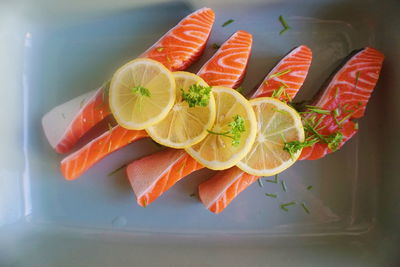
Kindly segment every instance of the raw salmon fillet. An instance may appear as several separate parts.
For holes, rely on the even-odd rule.
[[[84,97],[79,97],[71,101],[57,107],[45,114],[42,120],[42,124],[47,138],[52,147],[59,153],[68,153],[83,135],[110,114],[107,91],[108,83],[107,83]],[[185,69],[198,59],[203,51],[208,40],[215,18],[214,12],[208,8],[202,8],[189,15],[182,20],[144,53],[140,56],[156,60],[162,63],[172,71]]]
[[[335,74],[330,79],[327,85],[312,104],[322,109],[331,111],[331,115],[320,115],[316,116],[316,120],[322,119],[319,132],[325,135],[329,135],[338,132],[343,133],[343,138],[339,146],[339,149],[347,141],[358,131],[358,124],[354,123],[353,120],[364,116],[366,106],[378,80],[384,58],[384,54],[373,48],[368,47],[355,52]],[[318,142],[312,146],[304,148],[299,159],[304,160],[313,160],[321,158],[328,154],[333,152],[326,143]],[[338,111],[340,115],[336,116],[336,122],[333,113],[334,109]]]
[[[145,131],[127,130],[120,126],[115,126],[112,131],[108,131],[72,154],[63,159],[61,163],[61,171],[66,179],[71,180],[78,178],[82,174],[101,159],[113,152],[131,143],[148,136]],[[223,51],[227,48],[239,58],[243,58],[241,65],[244,73],[251,50],[251,44],[252,36],[248,33],[243,31],[239,31],[234,34],[218,49]],[[218,51],[204,66],[215,66],[215,68],[208,68],[210,73],[204,71],[200,75],[207,83],[209,79],[216,79],[216,77],[222,75],[215,72],[215,69],[220,69],[220,66],[215,62],[223,62],[221,55]],[[230,48],[238,41],[237,46],[242,47],[243,38],[248,38],[249,41],[246,54],[240,53],[236,53],[237,51]],[[94,144],[110,142],[113,144],[107,149],[100,149],[92,144]],[[120,133],[124,133],[124,138],[121,139],[119,135],[113,135],[114,131]],[[236,79],[240,79],[243,74],[241,73],[236,73]],[[233,79],[230,85],[233,86],[238,80]],[[229,73],[229,69],[227,69],[227,73]]]
[[[176,153],[174,149],[168,149],[135,161],[128,166],[127,173],[139,205],[149,204],[181,179],[191,173],[204,167],[198,163],[192,157],[182,150]],[[265,79],[256,91],[253,97],[266,96],[273,93],[271,84],[285,82],[288,86],[288,95],[291,99],[296,94],[306,77],[311,61],[312,56],[311,51],[307,46],[300,46],[291,51],[288,55],[281,60]],[[156,165],[162,161],[164,166],[155,172],[152,166]],[[291,71],[279,76],[273,75],[288,70],[289,67]],[[145,183],[147,187],[136,185]],[[176,157],[170,157],[173,152]],[[178,162],[175,158],[179,158]]]
[[[356,131],[355,124],[349,119],[363,116],[365,110],[365,106],[376,83],[379,74],[383,59],[383,55],[375,49],[370,48],[366,48],[355,54],[333,77],[326,88],[313,104],[328,110],[335,110],[340,104],[341,108],[345,105],[358,107],[350,117],[343,122],[340,130],[344,135],[343,143],[353,136]],[[250,185],[260,178],[243,172],[238,167],[234,167],[228,170],[220,172],[199,186],[199,196],[204,205],[211,211],[215,213],[219,213],[225,209],[236,196]],[[303,149],[302,158],[304,151],[308,151],[307,156],[315,155],[324,156],[329,150],[326,144],[317,144],[309,149]],[[322,121],[321,125],[328,125],[321,133],[325,134],[332,133],[338,129],[335,121],[332,116],[328,116]],[[356,75],[358,78],[357,87],[354,88]],[[364,84],[358,92],[358,84]],[[347,74],[340,71],[347,68]],[[341,120],[344,116],[339,116],[336,120]],[[366,77],[363,82],[360,80],[362,76]],[[358,104],[361,100],[362,105]],[[342,75],[338,76],[339,72]],[[361,74],[364,72],[365,76]]]

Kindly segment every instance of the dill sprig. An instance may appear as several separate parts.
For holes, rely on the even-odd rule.
[[[355,88],[357,88],[358,83],[360,75],[361,74],[360,71],[357,71],[356,73],[355,84]]]
[[[302,201],[301,205],[304,211],[308,214],[310,214],[310,212],[305,203],[303,202]]]
[[[225,27],[234,22],[234,20],[232,19],[230,19],[226,21],[222,24],[222,27]]]
[[[286,21],[281,14],[279,17],[279,20],[281,24],[283,27],[283,28],[280,32],[279,34],[281,35],[290,29],[291,29],[289,25],[288,25]]]
[[[203,86],[198,84],[194,84],[189,87],[188,92],[185,92],[182,88],[181,90],[182,96],[182,100],[187,102],[189,105],[189,107],[193,107],[198,106],[205,107],[208,105],[210,97],[211,89],[213,88],[205,86]]]
[[[127,164],[123,164],[123,165],[110,172],[107,176],[111,176],[118,172],[127,166]]]
[[[246,131],[245,126],[244,118],[239,115],[235,115],[237,116],[234,116],[232,121],[229,124],[230,130],[225,132],[220,132],[220,133],[209,130],[208,131],[207,129],[208,133],[218,135],[224,136],[232,139],[232,146],[238,146],[240,143],[241,134]]]
[[[328,146],[328,148],[332,150],[332,151],[336,151],[339,147],[341,142],[342,142],[343,138],[343,134],[339,131],[327,136],[326,139]]]
[[[108,129],[109,133],[112,133],[113,129],[113,127],[109,122],[108,125]]]
[[[309,113],[314,113],[328,115],[332,112],[330,110],[326,110],[316,106],[309,105],[305,105],[305,106],[307,109],[308,110],[304,112],[300,112],[304,114]]]
[[[219,49],[221,46],[219,44],[215,43],[213,43],[212,46],[212,48],[217,49]]]
[[[275,194],[269,193],[265,193],[266,196],[273,198],[277,198],[277,195]]]
[[[291,69],[285,69],[287,70],[283,70],[283,71],[272,74],[269,76],[268,75],[268,79],[275,78],[273,77],[278,77],[291,72]],[[285,84],[282,85],[287,87],[289,87]]]
[[[236,91],[243,95],[243,94],[245,90],[245,88],[244,88],[240,86],[240,87],[237,88]]]
[[[278,174],[274,175],[274,180],[268,180],[267,178],[266,182],[273,183],[277,184],[278,182]]]
[[[288,211],[287,207],[290,206],[294,205],[297,203],[293,201],[290,202],[281,204],[280,207],[281,209],[287,212]]]
[[[287,192],[287,186],[284,180],[281,180],[282,191],[283,190],[285,192]]]
[[[316,113],[323,114],[316,123],[315,120],[315,116],[312,117],[303,121],[304,127],[305,132],[308,134],[308,138],[306,140],[303,144],[299,143],[291,143],[287,145],[284,149],[290,153],[296,151],[297,151],[301,148],[312,145],[318,142],[326,143],[332,151],[336,151],[343,139],[343,135],[339,130],[333,133],[328,135],[322,134],[319,131],[325,128],[326,126],[319,127],[325,115],[325,110],[318,108]],[[337,122],[339,126],[344,120]],[[331,112],[328,111],[330,115]]]

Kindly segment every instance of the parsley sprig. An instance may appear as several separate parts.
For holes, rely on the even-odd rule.
[[[211,89],[211,87],[203,86],[198,84],[194,84],[189,87],[188,92],[185,92],[182,88],[181,90],[182,96],[182,100],[187,102],[189,105],[189,107],[193,107],[198,106],[205,107],[208,105],[210,97]]]
[[[138,94],[139,96],[139,105],[138,103],[139,110],[141,113],[143,102],[143,97],[150,97],[151,95],[150,90],[142,86],[137,86],[130,89],[133,94]]]
[[[225,132],[215,132],[207,129],[208,133],[218,135],[224,136],[232,139],[232,146],[238,146],[240,143],[240,139],[243,132],[245,132],[245,123],[244,118],[239,115],[235,115],[237,116],[234,116],[232,121],[229,124],[230,130]]]
[[[150,90],[146,88],[141,86],[137,86],[132,88],[131,87],[131,92],[133,93],[137,93],[142,96],[150,97],[151,95]]]

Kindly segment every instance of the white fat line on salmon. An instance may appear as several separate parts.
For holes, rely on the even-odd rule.
[[[231,77],[236,79],[239,75],[239,74],[230,73],[217,71],[205,70],[206,71],[201,71],[197,74],[200,76],[204,74],[208,74],[223,75],[224,77],[229,76],[233,76]]]
[[[169,165],[157,178],[158,179],[154,179],[154,181],[152,185],[139,196],[137,198],[139,199],[146,195],[154,189],[155,185],[157,184],[159,180],[158,178],[163,176],[167,174],[171,170],[174,165],[182,159],[182,157],[186,156],[188,155],[184,152],[183,151],[181,156],[180,156]]]
[[[191,30],[187,30],[183,32],[184,34],[185,35],[191,37],[193,40],[193,38],[201,40],[201,42],[208,37],[208,33],[205,33],[201,31]]]
[[[171,34],[170,37],[180,41],[183,43],[192,44],[197,46],[203,42],[188,41],[190,40],[185,39],[174,34]]]
[[[346,85],[348,89],[346,91],[346,87],[340,87],[343,88],[343,92],[350,91],[356,91],[367,92],[368,94],[372,92],[373,89],[368,89],[363,86],[357,85],[356,89],[353,83],[346,81],[338,81],[334,84],[339,85]]]
[[[211,204],[206,207],[209,208],[215,203],[218,203],[219,199],[224,196],[225,198],[227,189],[228,189],[245,173],[241,171],[240,170],[239,174],[234,177],[228,185],[223,188],[224,189],[220,191],[222,192],[220,193],[210,202]],[[235,166],[234,168],[236,168]]]
[[[228,65],[224,62],[227,57],[228,56],[224,56],[224,57],[218,59],[217,64],[221,67],[222,67],[228,71],[231,70],[235,70],[241,73],[243,71],[243,67],[245,66],[237,67],[233,67],[230,65]],[[249,54],[247,53],[243,53],[242,52],[243,56],[247,56]],[[232,56],[234,55],[230,55],[230,57]],[[237,56],[239,55],[235,55],[233,56]]]

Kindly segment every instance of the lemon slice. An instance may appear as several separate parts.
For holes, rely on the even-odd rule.
[[[237,164],[248,152],[251,148],[256,136],[257,125],[255,115],[249,102],[241,94],[234,90],[229,88],[216,86],[218,87],[213,87],[213,92],[216,104],[216,119],[214,124],[207,135],[202,141],[187,149],[186,150],[190,155],[207,168],[215,170],[221,170],[229,168]],[[232,131],[238,123],[242,121],[242,130],[239,138],[233,138],[234,134]]]
[[[119,124],[124,128],[137,130],[146,128],[160,121],[167,116],[175,101],[175,81],[171,72],[159,62],[149,59],[140,58],[129,62],[117,70],[111,81],[109,92],[109,103],[111,111]]]
[[[175,79],[176,87],[176,100],[173,107],[164,119],[152,126],[146,129],[147,132],[153,140],[163,145],[174,148],[185,148],[193,145],[201,141],[208,134],[207,129],[210,129],[214,122],[216,111],[214,96],[210,91],[209,95],[208,104],[204,106],[197,105],[190,107],[188,103],[182,99],[182,91],[187,92],[196,86],[200,89],[208,89],[209,87],[205,81],[197,75],[187,72],[174,72],[173,75]]]
[[[297,141],[304,142],[304,129],[299,115],[296,110],[284,103],[274,98],[262,97],[250,101],[257,118],[257,136],[253,145],[250,151],[237,165],[242,170],[250,174],[258,176],[270,176],[281,172],[289,167],[296,161],[300,154],[301,150],[295,154],[291,155],[283,149],[285,142]]]

